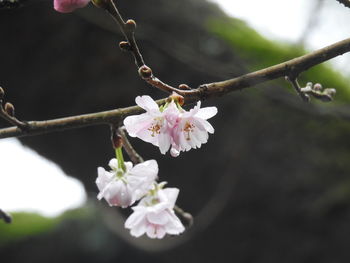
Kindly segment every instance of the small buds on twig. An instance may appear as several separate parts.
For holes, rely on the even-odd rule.
[[[308,82],[305,87],[301,88],[296,78],[292,78],[286,77],[286,80],[290,82],[293,86],[297,92],[304,101],[309,101],[311,96],[324,102],[328,102],[333,100],[333,96],[335,95],[336,91],[336,90],[332,88],[324,89],[320,83],[313,84],[312,82]]]
[[[333,100],[333,96],[336,94],[336,90],[333,88],[327,88],[323,90],[323,88],[321,84],[319,83],[313,84],[312,82],[308,82],[306,86],[307,87],[301,88],[301,92],[302,92],[311,96],[324,102],[329,102]]]

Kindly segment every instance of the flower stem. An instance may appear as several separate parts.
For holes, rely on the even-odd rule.
[[[119,147],[115,149],[116,153],[116,157],[118,161],[118,168],[122,169],[125,173],[126,172],[126,168],[125,165],[122,151],[122,147]]]

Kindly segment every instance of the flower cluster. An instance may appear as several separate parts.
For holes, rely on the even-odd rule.
[[[125,223],[125,227],[131,230],[131,235],[138,237],[146,233],[151,238],[163,238],[166,233],[173,235],[181,234],[184,230],[184,227],[179,219],[175,214],[173,209],[179,192],[177,188],[164,188],[165,183],[156,183],[158,171],[158,163],[154,160],[149,160],[133,166],[131,162],[124,162],[121,156],[121,148],[116,148],[118,159],[113,158],[109,163],[111,170],[107,171],[101,167],[98,168],[98,175],[96,183],[99,190],[98,199],[104,198],[110,206],[118,206],[124,208],[129,207],[139,200],[138,205],[133,207],[134,212],[130,216]]]
[[[130,116],[124,119],[124,124],[130,136],[137,137],[158,147],[163,155],[171,148],[170,152],[173,157],[178,156],[181,151],[188,151],[192,148],[200,148],[202,144],[206,143],[208,139],[208,133],[214,133],[214,128],[207,120],[217,114],[217,107],[212,107],[200,108],[201,102],[199,101],[195,107],[189,111],[184,110],[179,104],[173,100],[163,106],[159,107],[155,101],[150,96],[137,96],[136,101],[137,105],[144,109],[146,112],[142,114]]]
[[[125,228],[129,229],[132,236],[139,237],[145,234],[149,237],[161,239],[167,234],[177,235],[186,230],[174,211],[175,203],[179,192],[178,188],[164,188],[166,182],[156,183],[158,176],[158,163],[154,160],[149,160],[133,166],[131,162],[124,162],[120,144],[113,144],[116,149],[116,157],[109,162],[111,170],[107,172],[103,167],[98,167],[98,177],[96,181],[99,190],[98,199],[104,198],[110,206],[128,207],[139,201],[137,205],[132,207],[133,212],[125,222]],[[200,148],[208,139],[208,133],[214,133],[214,129],[207,120],[217,114],[217,107],[200,108],[201,102],[199,101],[196,106],[188,111],[183,109],[174,95],[165,105],[159,106],[150,96],[137,96],[136,103],[147,112],[142,114],[127,117],[124,121],[125,127],[130,136],[137,137],[158,147],[163,155],[170,149],[171,156],[178,156],[181,151],[187,151],[193,148]]]

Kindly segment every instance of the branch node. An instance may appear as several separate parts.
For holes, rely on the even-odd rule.
[[[140,76],[145,80],[146,80],[150,79],[153,75],[151,68],[147,67],[149,66],[144,65],[140,67],[138,71]]]

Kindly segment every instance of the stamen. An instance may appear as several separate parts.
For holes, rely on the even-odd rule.
[[[185,125],[183,129],[184,132],[187,133],[186,140],[190,140],[190,132],[193,132],[194,131],[195,125],[194,124],[187,121],[185,124]]]

